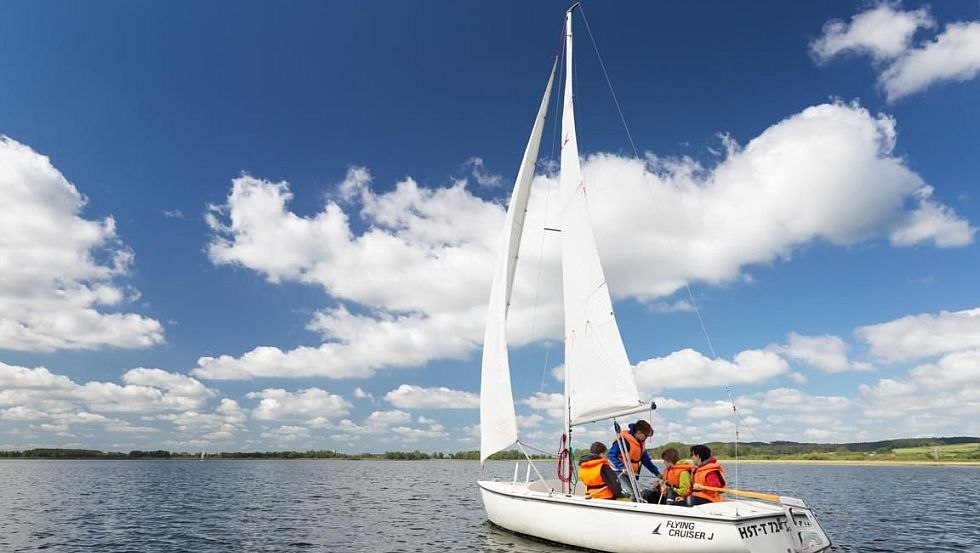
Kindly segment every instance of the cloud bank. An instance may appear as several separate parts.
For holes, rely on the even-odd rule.
[[[591,190],[591,213],[610,288],[615,296],[654,303],[694,280],[716,285],[736,281],[747,266],[788,259],[797,249],[818,241],[844,246],[882,238],[897,247],[926,244],[942,248],[971,244],[976,228],[934,197],[933,189],[893,153],[897,138],[896,121],[885,115],[873,115],[857,104],[831,103],[811,107],[780,121],[743,146],[726,137],[726,157],[710,168],[688,158],[663,158],[650,154],[642,160],[601,153],[585,158],[584,171]],[[211,207],[207,218],[213,233],[208,250],[212,263],[255,270],[272,282],[294,281],[321,287],[341,304],[317,312],[307,325],[323,342],[286,351],[262,345],[242,354],[200,358],[193,374],[203,379],[286,377],[367,378],[381,368],[417,367],[435,359],[466,359],[480,347],[493,255],[504,214],[503,205],[474,196],[462,180],[444,188],[424,189],[409,177],[387,192],[375,192],[369,171],[353,167],[320,212],[303,218],[288,209],[292,196],[288,184],[244,175],[235,179],[225,203]],[[559,287],[538,284],[558,281],[558,240],[541,228],[556,225],[556,177],[539,174],[534,184],[511,311],[510,341],[516,345],[561,336]]]

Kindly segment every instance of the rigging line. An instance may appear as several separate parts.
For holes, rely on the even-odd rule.
[[[546,232],[542,232],[538,255],[538,268],[535,288],[534,307],[532,314],[532,339],[535,332],[538,296],[541,286],[541,278],[543,263],[543,245]],[[552,120],[552,143],[549,161],[554,161],[557,151],[557,136],[560,117],[561,94],[555,94],[554,109]],[[563,90],[565,80],[564,53],[565,26],[564,18],[555,55],[559,69],[559,90]],[[546,348],[539,386],[539,392],[543,392],[546,371],[549,360],[551,343],[546,340]],[[545,207],[542,225],[544,229],[548,230],[546,226],[550,209],[551,188],[550,181],[545,196]],[[525,389],[529,388],[526,382]],[[550,167],[550,163],[546,168]],[[529,371],[527,374],[529,379]]]
[[[727,385],[725,389],[732,404],[735,415],[742,423],[744,429],[748,431],[756,441],[763,442],[755,432],[753,428],[741,414],[741,412],[737,410],[736,403],[732,395],[732,385]]]
[[[529,342],[533,341],[536,333],[536,319],[543,261],[543,246],[545,233],[542,231],[542,237],[539,245],[537,279],[532,310],[532,317]],[[557,122],[559,118],[558,103],[560,95],[556,94],[554,115],[552,119],[553,134],[551,158],[554,158],[557,140]],[[557,50],[554,56],[555,63],[560,64],[563,54],[564,27],[560,36]],[[549,189],[546,193],[545,211],[542,226],[546,224],[549,211],[550,195],[550,182]],[[529,390],[530,371],[526,371],[524,389]],[[563,83],[564,73],[564,67],[559,65],[561,73],[559,72],[560,88]],[[543,390],[544,368],[542,371],[541,386]],[[547,351],[544,362],[547,363]],[[534,166],[538,166],[536,160]]]
[[[543,268],[543,249],[546,233],[542,230],[539,245],[537,267],[537,272],[532,311],[532,318],[528,343],[534,342],[536,336],[536,324],[539,295],[541,288],[541,279]],[[542,227],[546,224],[550,208],[551,186],[549,182],[548,187],[545,193],[545,204]],[[547,368],[548,356],[550,349],[550,345],[548,343],[545,356],[545,364],[542,370],[540,388],[543,390],[545,372]],[[525,391],[530,391],[529,384],[530,370],[525,371],[525,383],[524,387]]]
[[[541,449],[532,446],[522,441],[518,440],[519,445],[527,448],[542,454],[550,458],[555,458],[558,456],[551,452]]]
[[[735,462],[734,466],[735,470],[735,488],[740,490],[738,477],[739,459],[739,453],[738,449],[739,443],[739,431],[738,422],[739,416],[730,386],[725,387],[732,405],[732,409],[735,427]],[[738,516],[738,502],[735,505],[736,516]]]
[[[543,394],[545,380],[545,376],[547,369],[550,355],[551,341],[547,339],[546,344],[545,360],[542,368],[540,385],[539,386],[539,392]]]
[[[545,481],[545,479],[538,470],[534,464],[530,457],[524,449],[523,445],[519,440],[517,443],[518,447],[525,456],[527,460],[530,467],[533,468],[538,477],[541,481]]]
[[[625,131],[636,158],[640,159],[639,153],[632,136],[610,79],[607,72],[596,42],[589,26],[584,9],[580,5],[579,9],[581,12],[589,35],[594,47],[597,57]],[[717,357],[714,347],[709,335],[701,313],[689,284],[685,279],[685,288],[692,306],[696,314],[699,324],[707,342],[708,347],[712,357]],[[671,249],[674,258],[678,260],[676,246],[669,236],[667,241]],[[656,209],[656,201],[648,187],[651,197],[651,202]]]
[[[562,94],[555,94],[555,106],[554,117],[552,118],[553,136],[550,160],[554,160],[556,155],[557,135],[560,117],[559,108],[561,101]],[[564,58],[564,51],[561,46],[564,39],[564,26],[560,37],[558,53],[555,55],[558,59],[560,73],[559,74],[559,86],[558,91],[563,90],[565,77]]]
[[[689,282],[685,279],[685,288],[688,294],[689,299],[694,310],[700,326],[704,335],[710,352],[713,358],[717,358],[717,356],[699,308],[695,299]],[[670,243],[676,259],[677,258],[675,246],[671,239]]]
[[[593,44],[596,55],[627,136],[636,158],[640,159],[639,153],[630,131],[613,86],[609,77],[590,26],[584,9],[579,6],[588,33]],[[706,340],[708,348],[712,358],[718,358],[702,315],[694,296],[690,283],[685,279],[684,286],[692,307],[695,312],[699,325]],[[735,449],[736,459],[736,488],[738,484],[737,466],[738,462],[738,422],[739,418],[751,432],[750,427],[738,412],[732,395],[730,385],[726,389],[732,404],[735,417],[736,433]],[[668,236],[667,242],[675,259],[679,258],[674,240]],[[656,210],[657,206],[652,190],[648,187],[652,205]],[[758,440],[753,431],[753,435]]]
[[[607,72],[590,27],[584,10],[580,4],[579,10],[582,14],[583,20],[593,45],[601,68],[623,125],[635,156],[639,159],[638,151],[635,144],[615,93],[610,79]]]

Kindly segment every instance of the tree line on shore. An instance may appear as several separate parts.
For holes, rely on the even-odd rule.
[[[479,451],[460,451],[455,453],[411,451],[390,451],[382,453],[361,453],[355,454],[326,450],[309,450],[305,451],[271,451],[206,453],[202,457],[208,460],[227,459],[329,459],[352,460],[419,460],[446,459],[479,460]],[[105,452],[97,450],[64,448],[36,448],[32,449],[0,451],[0,458],[19,459],[93,459],[126,460],[153,459],[193,460],[202,458],[201,452],[172,452],[165,450],[134,450],[127,453],[121,452]],[[508,460],[523,459],[524,455],[514,449],[493,454],[491,460]],[[533,459],[547,456],[532,456]]]
[[[980,461],[980,437],[950,437],[946,438],[915,438],[841,444],[800,443],[791,441],[723,443],[715,442],[707,443],[716,457],[728,459],[736,457],[747,460],[823,460]],[[454,452],[390,451],[383,453],[362,453],[354,454],[329,450],[308,450],[302,451],[231,452],[210,453],[203,455],[207,460],[228,459],[329,459],[352,460],[430,460],[434,459],[479,460],[479,451],[474,450]],[[190,460],[201,458],[201,452],[172,452],[165,450],[134,450],[127,453],[65,448],[36,448],[34,449],[0,451],[0,458],[39,459],[99,459],[122,460],[157,459]],[[650,449],[651,457],[658,460],[660,451],[668,447],[676,447],[685,457],[690,449],[690,444],[673,442]],[[525,458],[519,450],[505,450],[492,455],[490,460],[516,460]],[[573,451],[573,459],[587,451],[587,447]],[[550,456],[534,454],[531,458],[542,459]]]

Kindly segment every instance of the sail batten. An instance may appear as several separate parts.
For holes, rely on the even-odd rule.
[[[505,225],[492,283],[484,342],[481,376],[481,461],[516,442],[518,437],[510,374],[506,333],[507,319],[519,247],[521,240],[533,176],[557,64],[556,60],[550,75],[517,176],[505,219]]]

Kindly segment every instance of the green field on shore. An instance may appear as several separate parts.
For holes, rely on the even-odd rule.
[[[927,446],[895,449],[894,452],[897,460],[919,460],[954,461],[967,460],[980,461],[980,443],[963,443],[938,446]]]
[[[716,456],[728,459],[737,458],[744,460],[828,461],[892,462],[980,462],[980,438],[970,437],[955,437],[951,438],[918,438],[842,444],[831,444],[780,442],[764,443],[754,442],[739,444],[736,456],[735,443],[714,443],[708,444]],[[690,449],[686,444],[666,444],[684,452]]]

